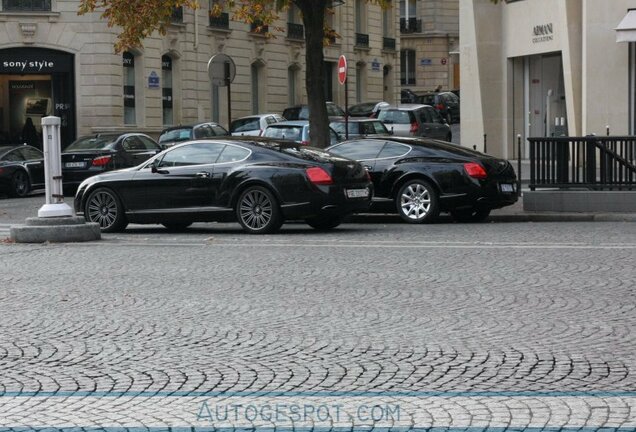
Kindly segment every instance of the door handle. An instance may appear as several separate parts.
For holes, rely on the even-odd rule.
[[[208,172],[199,172],[195,174],[196,177],[201,178],[210,178],[211,176],[212,175]]]

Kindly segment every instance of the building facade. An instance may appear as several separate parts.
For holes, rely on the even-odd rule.
[[[400,82],[403,89],[410,89],[414,91],[434,91],[435,89],[452,90],[460,88],[459,56],[459,0],[400,0],[400,29],[401,49],[400,53],[401,71]]]
[[[461,103],[462,120],[461,131],[463,145],[475,145],[482,150],[486,134],[488,153],[509,158],[518,158],[516,141],[519,134],[524,144],[527,137],[600,134],[606,134],[608,126],[612,135],[633,134],[636,109],[634,94],[635,57],[633,43],[617,43],[617,27],[626,17],[630,8],[636,8],[636,0],[509,0],[495,5],[489,0],[460,0],[462,75],[463,85]],[[528,146],[522,145],[521,158],[528,158]]]
[[[40,118],[47,115],[62,117],[62,141],[65,146],[78,136],[113,131],[143,131],[155,136],[166,126],[212,120],[228,125],[227,87],[211,86],[207,66],[211,57],[219,53],[229,54],[236,66],[236,75],[231,87],[231,118],[257,113],[272,112],[281,113],[286,106],[306,102],[304,29],[298,11],[293,8],[283,13],[276,25],[285,31],[271,30],[271,37],[266,36],[269,29],[232,20],[229,13],[210,18],[209,8],[176,10],[166,36],[147,37],[142,48],[120,53],[114,53],[115,33],[97,13],[77,16],[78,1],[58,0],[3,0],[0,15],[0,127],[4,141],[18,141],[27,117],[31,117],[40,132]],[[334,7],[327,19],[339,36],[324,49],[326,74],[325,93],[328,99],[344,106],[344,88],[338,84],[336,65],[341,53],[348,58],[349,102],[384,99],[396,103],[399,86],[399,16],[397,3],[387,11],[361,0],[352,0]]]

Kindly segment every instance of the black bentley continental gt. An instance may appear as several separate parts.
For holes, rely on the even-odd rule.
[[[43,155],[41,151],[34,147],[26,145],[18,145],[14,146],[0,146],[0,193],[5,193],[13,197],[24,197],[28,195],[30,191],[44,188],[44,170]]]
[[[369,175],[362,165],[354,161],[335,156],[318,149],[287,142],[269,141],[256,142],[246,137],[242,139],[199,140],[180,144],[165,151],[136,167],[97,175],[82,182],[75,197],[75,210],[89,221],[99,223],[103,232],[122,231],[130,223],[159,223],[170,229],[184,229],[194,222],[221,221],[238,221],[246,232],[260,234],[276,232],[286,220],[305,220],[308,225],[320,230],[330,229],[339,225],[343,217],[352,213],[365,211],[369,208],[373,191]]]
[[[382,139],[360,139],[343,142],[327,148],[330,153],[356,160],[362,163],[370,173],[374,187],[373,209],[383,209],[392,208],[397,211],[403,220],[410,223],[424,223],[434,221],[441,212],[450,212],[453,218],[462,222],[474,222],[486,220],[492,210],[513,204],[518,200],[517,181],[514,169],[508,161],[445,142],[431,139],[386,137]]]

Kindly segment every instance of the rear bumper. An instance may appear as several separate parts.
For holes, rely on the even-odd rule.
[[[311,199],[305,202],[281,205],[281,209],[285,219],[304,219],[317,216],[334,216],[343,217],[355,213],[365,212],[369,210],[373,193],[373,189],[371,185],[366,185],[352,186],[349,188],[363,189],[366,187],[369,191],[368,197],[360,198],[348,198],[344,187],[340,186],[318,186],[319,191],[312,195]]]
[[[496,209],[512,205],[518,201],[517,183],[516,178],[502,181],[492,182],[488,184],[473,188],[467,193],[441,195],[440,199],[441,209],[446,211],[455,209],[472,208]],[[513,192],[502,192],[501,183],[513,185]]]

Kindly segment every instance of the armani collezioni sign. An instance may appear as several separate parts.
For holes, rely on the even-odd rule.
[[[533,28],[533,40],[532,38],[533,43],[537,43],[551,41],[553,40],[553,23],[547,23],[549,24],[538,25]]]

